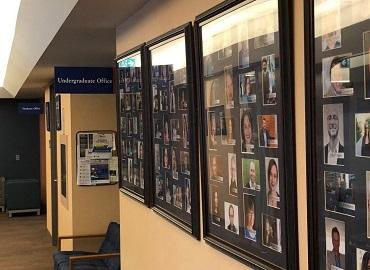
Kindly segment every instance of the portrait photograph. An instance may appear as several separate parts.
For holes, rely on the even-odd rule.
[[[189,178],[185,178],[185,211],[190,214],[191,212],[192,199],[191,198],[191,191],[190,180]]]
[[[141,93],[137,93],[136,96],[136,106],[137,110],[142,110],[142,95]]]
[[[249,189],[259,191],[261,186],[260,183],[260,165],[259,160],[251,159],[244,159],[243,157],[242,162],[242,173],[243,187]]]
[[[208,113],[208,145],[209,149],[216,149],[217,143],[218,145],[216,134],[217,130],[216,113],[211,111],[209,112]]]
[[[134,111],[136,110],[136,95],[137,94],[134,93],[130,94],[131,100],[131,110]]]
[[[182,203],[183,205],[182,198],[182,189],[180,185],[174,184],[173,185],[173,205],[178,208],[181,209],[182,209]]]
[[[139,186],[140,186],[139,172],[138,168],[134,167],[134,168],[133,172],[134,170],[133,179],[134,185]]]
[[[275,105],[277,96],[276,90],[275,69],[275,56],[276,55],[272,54],[271,55],[263,56],[261,59],[261,81],[262,89],[263,101],[263,105]]]
[[[222,209],[222,205],[221,207],[219,206],[223,204],[220,202],[220,198],[219,187],[215,185],[210,185],[211,203],[210,203],[212,211],[211,215],[212,217],[212,223],[218,226],[222,225],[221,224],[221,219],[222,215],[221,211]]]
[[[127,116],[127,136],[130,137],[132,136],[133,132],[133,118],[131,117],[131,113],[128,113]]]
[[[253,195],[244,193],[243,196],[244,216],[244,238],[251,240],[255,242],[256,242],[256,238],[257,234],[256,229],[256,223],[255,225],[257,211],[256,210],[255,196]]]
[[[233,196],[237,196],[238,194],[238,186],[237,175],[236,158],[236,154],[232,153],[228,153],[228,166],[229,184],[229,194]]]
[[[123,181],[128,181],[128,163],[127,159],[122,159],[122,175]]]
[[[138,148],[137,146],[138,150],[137,149],[138,153],[137,151],[138,154],[138,158],[140,159],[143,159],[144,158],[144,154],[143,141],[138,141],[137,144]]]
[[[223,173],[222,175],[223,169],[223,161],[222,156],[218,155],[210,155],[209,160],[209,175],[210,179],[215,181],[222,182],[223,180]]]
[[[187,110],[188,108],[188,104],[187,99],[188,101],[187,93],[187,89],[183,87],[182,87],[178,89],[178,106],[179,110]]]
[[[155,144],[154,146],[155,154],[155,168],[156,172],[160,172],[161,165],[160,152],[160,148],[159,144]]]
[[[180,151],[180,158],[181,168],[181,172],[185,174],[190,175],[190,170],[189,157],[189,153],[184,151]]]
[[[274,208],[280,209],[280,201],[279,180],[279,173],[278,160],[277,158],[265,157],[266,187],[266,191],[267,205]]]
[[[338,30],[327,33],[322,36],[322,51],[327,51],[335,49],[341,48],[341,31],[340,29]]]
[[[209,79],[204,81],[205,91],[205,92],[207,96],[207,106],[210,107],[219,106],[221,103],[221,97],[220,93],[222,93],[222,85],[218,76],[217,78],[215,78]]]
[[[281,220],[270,215],[262,214],[262,245],[269,248],[281,253],[282,252],[281,239]]]
[[[154,137],[157,139],[162,139],[162,120],[160,119],[154,119]]]
[[[182,136],[182,144],[183,148],[189,148],[189,129],[188,114],[182,114],[181,119],[181,124],[182,132],[181,130]]]
[[[178,178],[178,168],[177,163],[178,165],[177,158],[177,149],[176,147],[172,147],[171,150],[171,162],[172,174],[172,178],[177,180]]]
[[[124,107],[126,111],[131,111],[131,94],[123,94],[123,101]]]
[[[169,149],[167,147],[163,147],[165,148],[162,148],[162,167],[168,169],[170,168],[170,156]]]
[[[258,129],[259,145],[260,147],[273,148],[277,148],[278,146],[277,121],[277,115],[258,115]]]
[[[366,171],[366,195],[367,201],[366,199],[367,205],[367,238],[370,238],[370,171]]]
[[[241,152],[244,153],[253,154],[255,150],[254,144],[255,142],[255,131],[256,133],[255,127],[254,118],[252,115],[252,111],[249,109],[240,108],[240,127],[241,137],[240,135],[241,141]]]
[[[173,141],[175,142],[180,140],[181,138],[180,131],[180,127],[179,120],[177,119],[171,119],[170,122],[171,137],[171,141]]]
[[[170,139],[170,125],[168,120],[164,115],[163,117],[163,142],[165,145],[169,145]]]
[[[231,118],[225,118],[225,120],[223,122],[221,119],[221,123],[225,123],[225,125],[221,125],[221,138],[222,144],[229,145],[235,145],[236,142],[234,134],[234,119],[230,117]]]
[[[172,187],[170,185],[169,181],[169,177],[166,173],[165,178],[165,194],[166,202],[170,204],[172,204],[173,192]]]
[[[364,65],[364,91],[365,99],[370,99],[370,31],[368,31],[363,33],[363,45]]]
[[[353,84],[351,80],[350,74],[351,70],[351,54],[345,54],[332,57],[323,58],[322,62],[323,94],[323,98],[333,97],[348,96],[353,95],[354,91]]]
[[[135,116],[133,117],[132,118],[132,122],[133,124],[132,123],[133,130],[132,128],[132,133],[136,135],[138,134],[138,124],[137,117]]]
[[[229,66],[224,67],[224,83],[225,89],[224,87],[225,97],[225,104],[227,109],[230,108],[234,108],[234,93],[233,74],[233,69],[231,65]]]
[[[354,217],[355,213],[355,201],[354,194],[355,175],[339,172],[333,172],[325,171],[324,174],[325,194],[326,210],[342,214],[348,215]]]
[[[343,131],[345,127],[343,125],[343,104],[324,104],[323,107],[323,141],[324,147],[323,151],[325,164],[343,166],[344,164],[344,140]]]
[[[239,223],[238,206],[230,203],[229,202],[225,202],[224,204],[225,222],[225,229],[238,235],[239,235]]]
[[[170,81],[169,84],[169,109],[170,113],[176,113],[176,100],[175,96],[174,81]]]
[[[133,156],[133,143],[131,139],[130,139],[128,140],[127,141],[127,155],[131,157]]]
[[[365,157],[369,158],[370,156],[370,132],[369,128],[370,124],[370,113],[362,113],[358,114],[355,114],[355,132],[356,130],[355,148],[356,156],[359,157]]]
[[[207,55],[203,57],[204,68],[203,69],[203,73],[205,77],[208,77],[213,75],[215,68],[212,59],[212,55]]]
[[[159,107],[160,99],[156,84],[152,84],[152,88],[153,104],[153,112],[156,113],[159,111]]]
[[[249,55],[249,47],[248,40],[244,40],[238,43],[238,66],[240,69],[249,67],[250,60]]]
[[[255,71],[239,74],[239,96],[240,104],[253,103],[257,102],[256,101],[256,93],[255,84],[256,82]]]
[[[370,252],[359,248],[356,248],[356,270],[368,270],[370,267]]]
[[[127,118],[123,116],[123,117],[120,118],[121,128],[121,132],[123,133],[127,133]]]
[[[336,270],[345,269],[345,243],[346,245],[345,236],[345,222],[340,221],[325,217],[325,221],[326,241],[326,265],[327,269],[334,269]]]
[[[167,90],[163,90],[159,91],[160,93],[160,101],[159,108],[160,106],[160,111],[167,111],[168,109],[168,97]]]

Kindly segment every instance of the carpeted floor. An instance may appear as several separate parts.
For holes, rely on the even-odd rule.
[[[0,213],[0,269],[13,270],[53,270],[52,254],[55,249],[51,244],[51,238],[46,228],[46,220],[45,216],[34,216],[30,215],[24,216],[17,216],[10,218],[4,213]]]

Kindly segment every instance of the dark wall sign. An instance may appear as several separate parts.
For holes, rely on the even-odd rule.
[[[39,114],[43,113],[43,107],[41,103],[18,103],[18,112],[21,114],[40,115]]]
[[[108,94],[113,93],[113,68],[95,67],[54,67],[55,79],[55,93],[85,94]]]

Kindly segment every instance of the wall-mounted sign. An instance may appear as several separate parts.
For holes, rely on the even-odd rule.
[[[18,112],[21,114],[26,114],[37,115],[43,113],[43,105],[40,103],[18,103]]]
[[[54,67],[55,79],[55,92],[58,93],[83,94],[108,94],[113,93],[113,68],[91,67]]]

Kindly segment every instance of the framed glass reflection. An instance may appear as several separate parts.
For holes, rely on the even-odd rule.
[[[198,166],[196,120],[194,113],[194,93],[193,70],[192,27],[189,23],[161,36],[147,44],[149,67],[148,73],[150,78],[149,90],[151,97],[151,139],[153,156],[152,169],[152,178],[153,210],[165,217],[186,231],[193,234],[196,238],[200,238],[199,225],[199,207]]]
[[[310,214],[310,240],[311,269],[368,269],[370,265],[369,216],[369,174],[370,168],[369,157],[370,135],[368,126],[370,122],[369,83],[369,60],[370,2],[365,0],[351,1],[310,0],[306,4],[306,66],[307,74],[306,85],[307,115],[309,120],[308,131],[309,190]]]
[[[290,8],[289,1],[264,0],[262,1],[227,1],[197,17],[195,24],[199,53],[199,78],[202,142],[202,151],[204,214],[204,235],[207,242],[259,269],[297,269],[296,250],[297,246],[295,196],[294,146],[290,143],[294,140],[292,125],[291,72],[291,58],[289,54],[290,38],[289,14]],[[285,31],[284,35],[280,30],[281,26]]]
[[[144,134],[144,128],[146,124],[146,101],[143,80],[143,71],[145,70],[142,66],[144,59],[144,44],[119,56],[116,61],[117,69],[117,101],[118,115],[119,145],[120,183],[121,190],[126,194],[144,203],[148,203],[149,199],[147,189],[147,174],[146,169],[148,156],[144,154],[147,149],[146,137]]]

